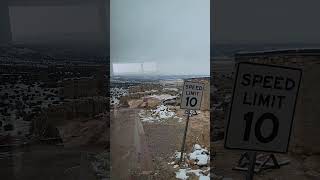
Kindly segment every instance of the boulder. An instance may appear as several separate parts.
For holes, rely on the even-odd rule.
[[[155,98],[147,98],[146,100],[147,104],[146,107],[148,108],[152,108],[153,109],[160,105],[160,100]]]
[[[100,146],[107,147],[109,143],[108,130],[106,121],[93,119],[85,122],[73,121],[63,126],[58,126],[59,133],[65,147],[70,147],[91,146]]]

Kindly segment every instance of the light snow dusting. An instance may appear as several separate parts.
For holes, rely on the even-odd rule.
[[[179,123],[181,118],[177,117],[175,112],[171,111],[168,106],[164,105],[159,105],[161,106],[157,106],[157,108],[153,110],[141,110],[139,114],[141,121],[145,122],[149,122],[162,121],[171,118],[179,119]]]
[[[163,88],[163,90],[171,91],[175,91],[178,92],[180,90],[177,88]]]
[[[123,96],[125,96],[129,94],[127,89],[119,88],[111,88],[110,91],[110,104],[113,105],[118,105],[120,101],[120,98]]]

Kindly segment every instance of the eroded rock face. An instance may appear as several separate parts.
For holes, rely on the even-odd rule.
[[[97,116],[95,117],[97,118],[91,118],[84,120],[78,121],[80,120],[73,120],[63,125],[57,127],[60,136],[65,147],[69,147],[90,146],[97,146],[105,148],[107,148],[109,144],[109,119],[107,114],[102,113],[101,115]]]
[[[155,98],[148,98],[146,101],[146,108],[155,108],[160,105],[160,100]]]
[[[130,100],[129,96],[125,95],[127,96],[124,96],[120,97],[120,99],[119,104],[124,107],[129,107],[128,101]]]
[[[143,105],[143,100],[141,99],[135,99],[133,100],[129,100],[128,103],[129,107],[132,108],[136,108],[141,107],[142,103]]]
[[[158,106],[159,104],[160,106],[161,101],[159,99],[155,98],[140,98],[142,99],[138,99],[128,100],[128,104],[130,108],[145,108],[149,109],[150,108],[154,108]]]
[[[84,122],[82,121],[72,121],[67,124],[63,126],[58,126],[59,133],[65,147],[91,146],[99,146],[106,147],[109,142],[108,130],[107,123],[105,118],[100,118],[102,119],[92,119]]]

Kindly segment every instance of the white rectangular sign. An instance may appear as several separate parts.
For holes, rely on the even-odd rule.
[[[238,63],[236,78],[233,91],[233,95],[228,120],[225,142],[225,148],[232,149],[248,150],[272,152],[287,152],[292,126],[296,101],[300,84],[301,74],[301,70],[294,68],[278,66],[249,63]]]
[[[202,97],[203,93],[204,85],[201,83],[190,82],[186,81],[185,83],[184,81],[184,85],[182,93],[181,102],[180,108],[182,109],[199,110],[201,106]]]

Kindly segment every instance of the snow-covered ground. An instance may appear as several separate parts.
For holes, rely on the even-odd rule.
[[[149,98],[155,98],[161,100],[165,100],[177,98],[177,96],[173,96],[168,94],[162,94],[160,95],[151,95],[146,97]]]
[[[120,101],[120,99],[121,97],[129,94],[127,89],[121,88],[111,88],[110,91],[110,104],[113,105],[118,105]]]
[[[176,179],[187,180],[191,175],[199,177],[199,180],[209,180],[210,178],[210,166],[209,168],[210,160],[210,153],[206,148],[202,148],[199,144],[195,144],[192,149],[191,153],[188,154],[184,163],[176,172]],[[172,167],[176,169],[180,166],[176,163],[178,163],[181,155],[181,152],[176,151],[174,157],[173,155],[174,161],[170,163],[167,163],[174,166]],[[185,153],[184,156],[185,158]]]
[[[179,89],[177,88],[163,88],[163,90],[172,91],[180,92],[179,91]]]
[[[146,122],[154,122],[168,120],[166,119],[172,118],[177,119],[180,123],[182,119],[182,118],[177,117],[175,112],[171,111],[169,107],[164,105],[159,105],[161,106],[157,106],[157,108],[152,110],[141,110],[139,113],[139,114],[141,121]]]

